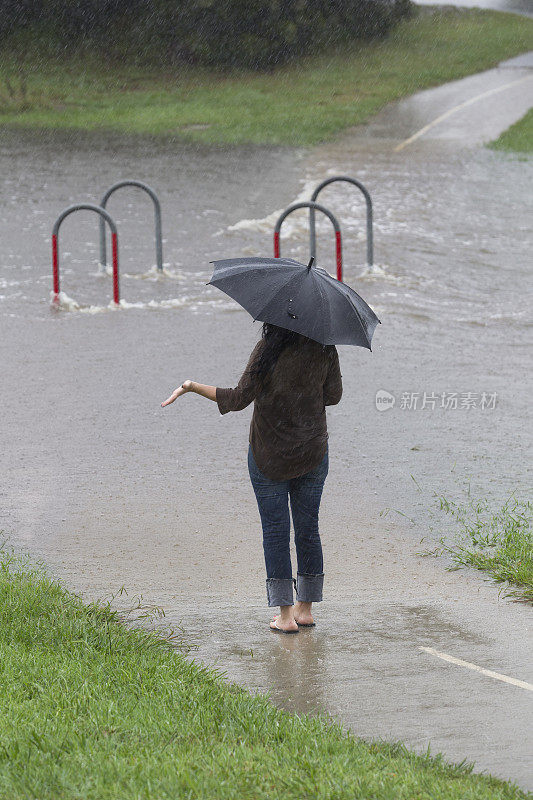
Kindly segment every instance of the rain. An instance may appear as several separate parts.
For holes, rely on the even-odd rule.
[[[196,82],[214,68],[222,85],[253,68],[265,82],[310,56],[340,45],[319,14],[281,36],[269,37],[274,11],[263,14],[253,2],[237,51],[209,2],[181,12],[179,3],[135,0],[129,12],[138,19],[130,30],[139,93],[161,68],[181,115],[175,132],[160,133],[156,125],[166,112],[160,96],[136,112],[136,125],[154,124],[154,133],[128,128],[126,99],[116,103],[117,128],[108,128],[109,110],[80,65],[67,92],[57,76],[61,122],[35,103],[41,86],[35,59],[16,71],[9,57],[0,62],[0,328],[3,412],[0,528],[8,546],[42,561],[53,578],[89,603],[107,598],[121,610],[134,598],[164,610],[164,623],[180,630],[191,648],[187,658],[215,668],[254,694],[268,694],[276,707],[298,714],[330,715],[359,738],[402,743],[416,753],[432,752],[532,790],[530,603],[511,601],[482,571],[456,568],[442,547],[455,539],[455,519],[442,511],[442,496],[459,505],[472,494],[495,508],[511,495],[524,504],[530,484],[531,426],[527,424],[531,399],[531,157],[487,147],[527,113],[533,101],[533,56],[528,52],[385,103],[365,120],[305,144],[251,138],[232,142],[220,107],[209,117],[187,110]],[[210,282],[215,259],[274,257],[278,230],[280,255],[307,264],[310,259],[357,292],[379,319],[370,349],[338,344],[344,397],[327,409],[330,466],[319,513],[325,566],[324,601],[314,607],[317,625],[292,637],[269,636],[261,524],[245,461],[252,408],[222,416],[215,405],[191,394],[163,410],[160,402],[187,379],[218,387],[235,387],[261,332],[261,323]],[[116,38],[127,3],[78,1],[74,4],[63,36],[80,36],[79,63],[95,63],[105,20]],[[392,35],[405,13],[401,0],[368,15],[364,39]],[[35,24],[36,3],[6,2],[0,40]],[[531,0],[462,1],[462,5],[533,16]],[[44,69],[58,69],[66,39],[57,34],[39,45]],[[331,215],[316,212],[316,242],[310,246],[309,202],[324,206]],[[530,686],[524,689],[474,672],[479,667]],[[72,97],[85,92],[95,125],[83,122],[88,111]],[[163,25],[169,31],[164,50],[153,56]],[[121,82],[116,67],[97,81]],[[84,207],[54,225],[64,211],[78,203]],[[126,57],[116,39],[113,65]],[[117,233],[117,265],[113,271],[113,225]],[[335,226],[337,220],[342,244],[341,273]],[[53,232],[57,248],[56,272],[53,266]],[[217,125],[227,132],[216,142]]]

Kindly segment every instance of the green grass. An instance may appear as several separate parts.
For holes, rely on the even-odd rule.
[[[523,118],[506,130],[496,141],[492,142],[490,146],[494,149],[508,151],[529,152],[533,152],[533,109],[530,109]]]
[[[509,783],[472,773],[469,765],[448,765],[442,758],[412,755],[400,744],[368,743],[355,739],[330,718],[294,715],[277,709],[266,697],[254,696],[224,680],[222,675],[187,658],[172,639],[125,624],[109,605],[87,605],[47,577],[41,569],[29,566],[4,549],[0,562],[0,794],[2,800],[167,800],[202,798],[221,800],[312,800],[368,798],[374,800],[458,800],[524,798],[528,796]]]
[[[445,537],[441,539],[441,545],[433,554],[447,553],[457,567],[470,566],[488,573],[496,582],[504,584],[504,595],[519,600],[533,602],[533,507],[529,501],[517,500],[513,494],[496,510],[492,509],[487,501],[473,500],[468,489],[466,501],[460,504],[439,495],[438,500],[440,508],[453,518],[457,525],[455,541],[450,544]]]
[[[195,142],[309,145],[329,139],[342,130],[364,122],[387,103],[424,88],[438,85],[496,65],[499,61],[533,48],[533,20],[516,15],[476,10],[425,10],[400,23],[386,40],[353,44],[333,52],[304,59],[268,74],[246,72],[216,73],[203,69],[177,69],[165,72],[162,68],[129,66],[126,58],[115,64],[92,52],[60,60],[46,53],[46,45],[25,40],[21,34],[4,42],[0,60],[0,124],[33,128],[100,130],[171,136]]]

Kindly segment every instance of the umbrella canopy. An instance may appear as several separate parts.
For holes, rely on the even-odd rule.
[[[371,349],[372,334],[380,320],[364,300],[350,287],[336,279],[323,269],[312,265],[313,259],[306,265],[292,259],[249,257],[219,260],[212,262],[215,266],[213,275],[208,285],[216,286],[239,303],[254,319],[273,324],[302,334],[323,344],[351,344]]]

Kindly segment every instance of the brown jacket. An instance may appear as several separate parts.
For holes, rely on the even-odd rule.
[[[216,400],[221,414],[241,410],[254,401],[254,410],[251,422],[249,438],[255,462],[260,470],[272,480],[281,481],[300,476],[316,467],[325,455],[328,439],[325,406],[339,403],[342,395],[342,381],[337,350],[334,346],[324,347],[315,341],[309,340],[285,348],[265,381],[258,381],[250,372],[266,341],[261,338],[252,352],[244,372],[235,388],[216,388]]]

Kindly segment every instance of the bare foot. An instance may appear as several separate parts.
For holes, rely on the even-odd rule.
[[[298,625],[294,619],[282,621],[280,613],[279,615],[274,616],[270,624],[270,628],[278,628],[284,630],[298,630]]]
[[[302,624],[306,625],[310,625],[314,623],[314,620],[310,609],[311,603],[301,603],[297,601],[294,606],[294,617],[296,622]]]

